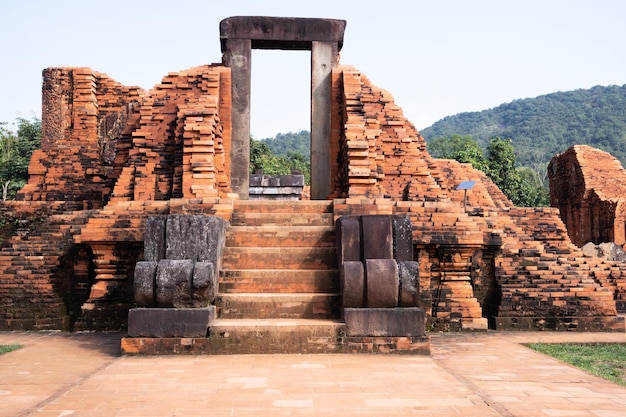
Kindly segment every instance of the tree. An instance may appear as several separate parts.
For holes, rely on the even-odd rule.
[[[483,152],[478,142],[469,135],[462,136],[458,134],[454,134],[449,137],[442,137],[436,138],[428,143],[428,151],[433,157],[447,159],[453,159],[463,163],[471,163],[474,168],[485,172],[487,167]]]
[[[518,167],[514,150],[511,139],[504,140],[498,137],[491,138],[487,150],[488,154],[487,159],[488,168],[486,173],[490,178],[511,200],[517,206],[529,207],[546,206],[549,204],[549,195],[548,190],[538,172],[529,167]]]
[[[17,135],[5,127],[6,123],[0,123],[0,183],[2,187],[2,199],[3,201],[14,197],[17,191],[24,186],[28,179],[28,165],[31,157],[34,150],[39,148],[41,144],[41,120],[34,118],[30,120],[18,117],[17,122]]]
[[[294,170],[298,170],[304,175],[306,184],[310,184],[310,163],[301,152],[289,152],[286,157],[278,156],[273,153],[268,145],[265,141],[250,138],[250,173],[260,170],[267,175],[290,175]]]
[[[528,207],[540,207],[549,206],[549,199],[550,199],[548,187],[545,186],[543,179],[537,171],[530,167],[518,167],[517,169],[520,179],[520,186],[518,196],[518,205]]]
[[[504,140],[497,137],[491,138],[485,154],[477,141],[469,135],[454,134],[449,137],[438,137],[428,143],[428,149],[432,156],[439,158],[453,159],[465,163],[471,163],[473,167],[484,172],[511,200],[515,205],[532,207],[549,205],[549,192],[540,173],[530,167],[518,167],[511,139]]]
[[[518,171],[516,169],[516,159],[511,139],[504,140],[498,137],[490,139],[489,145],[487,147],[487,168],[486,173],[495,184],[515,203],[520,190],[520,179]]]

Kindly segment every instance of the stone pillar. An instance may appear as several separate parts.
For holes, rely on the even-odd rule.
[[[241,199],[248,199],[250,162],[250,102],[251,80],[251,39],[229,39],[224,43],[223,61],[224,65],[231,68],[232,96],[232,128],[230,177],[231,175],[231,188],[233,192],[238,194]]]
[[[330,154],[331,120],[331,70],[336,64],[338,51],[335,43],[318,41],[313,41],[311,52],[311,199],[326,199],[330,193],[331,186],[330,171],[331,167]]]

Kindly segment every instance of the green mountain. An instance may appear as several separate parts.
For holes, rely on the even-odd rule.
[[[626,85],[621,86],[596,86],[590,89],[582,89],[565,92],[558,92],[533,98],[516,100],[485,111],[463,113],[443,118],[421,132],[426,141],[454,134],[469,135],[485,148],[490,138],[495,137],[512,140],[519,165],[536,168],[547,163],[555,155],[576,144],[586,144],[607,151],[617,158],[626,166]]]
[[[296,152],[304,156],[305,161],[310,159],[310,134],[308,130],[304,130],[299,132],[279,133],[273,138],[266,138],[262,139],[268,146],[274,155],[284,157],[289,157],[289,153]]]

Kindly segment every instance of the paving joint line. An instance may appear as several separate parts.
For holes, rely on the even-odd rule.
[[[475,394],[490,408],[497,412],[502,417],[515,417],[515,414],[512,413],[507,409],[496,401],[492,400],[490,396],[481,389],[468,378],[462,375],[452,367],[447,365],[444,363],[445,359],[437,359],[431,356],[431,359],[443,370],[449,374]]]
[[[44,407],[48,405],[68,392],[75,387],[80,385],[96,374],[105,369],[114,363],[122,359],[122,355],[109,361],[79,377],[69,384],[61,388],[45,399],[19,414],[15,417],[28,417],[40,411]]]

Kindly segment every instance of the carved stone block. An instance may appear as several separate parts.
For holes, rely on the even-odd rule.
[[[211,216],[195,215],[170,215],[167,220],[166,229],[166,259],[190,259],[200,261],[215,261],[221,257],[221,250],[225,237],[225,232],[226,223],[223,219]]]
[[[393,217],[393,247],[394,259],[399,262],[408,261],[413,261],[414,259],[413,255],[412,232],[412,226],[410,218],[408,215],[399,215]]]
[[[420,307],[421,305],[420,298],[419,266],[418,262],[411,261],[409,262],[398,262],[398,266],[400,286],[399,306],[404,307]]]
[[[365,280],[363,264],[362,262],[354,261],[347,261],[349,262],[344,262],[341,268],[341,284],[343,296],[343,307],[365,307]]]
[[[158,265],[156,276],[156,298],[157,306],[162,307],[189,307],[191,304],[191,287],[194,262],[188,258],[184,260],[161,260]]]
[[[339,263],[362,260],[361,245],[360,226],[359,217],[343,216],[336,220],[336,237],[339,255]]]
[[[391,259],[366,259],[365,273],[366,277],[366,306],[371,308],[398,307],[399,289],[399,277],[397,264],[395,260]]]
[[[136,263],[134,274],[134,295],[136,304],[143,307],[151,307],[155,306],[155,287],[156,273],[158,265],[158,262],[153,262],[144,261]]]
[[[362,235],[363,255],[365,259],[393,259],[393,243],[392,220],[390,216],[381,215],[361,216],[362,228]]]
[[[157,262],[165,258],[166,250],[166,240],[165,242],[166,232],[165,234],[167,216],[149,216],[146,222],[144,237],[144,257],[146,261]]]
[[[217,272],[213,262],[204,261],[196,262],[193,270],[191,294],[191,300],[193,307],[206,307],[214,301],[217,290]]]

